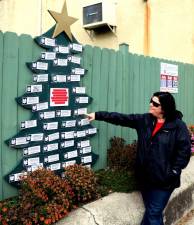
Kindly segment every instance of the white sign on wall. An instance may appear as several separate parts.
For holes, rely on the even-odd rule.
[[[163,63],[161,61],[160,68],[160,91],[166,91],[172,93],[178,93],[178,65],[173,64]]]

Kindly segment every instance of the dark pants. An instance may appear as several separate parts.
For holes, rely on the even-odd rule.
[[[172,192],[172,190],[166,190],[154,189],[152,190],[145,190],[141,191],[145,208],[145,211],[143,219],[141,223],[141,225],[164,225],[163,220],[163,211],[167,204]]]

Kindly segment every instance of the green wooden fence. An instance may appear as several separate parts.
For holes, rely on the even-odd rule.
[[[96,111],[100,110],[115,111],[126,113],[142,113],[148,111],[150,95],[160,89],[160,63],[163,62],[177,64],[179,69],[179,93],[174,95],[176,99],[178,108],[183,112],[185,120],[187,124],[194,124],[194,67],[193,65],[159,59],[132,54],[128,52],[128,46],[124,44],[120,46],[119,52],[109,49],[101,49],[97,47],[85,46],[83,58],[83,65],[88,71],[82,82],[86,87],[87,93],[92,96],[94,100],[88,109],[88,112]],[[0,200],[17,194],[17,190],[4,181],[3,176],[16,166],[22,156],[22,150],[12,149],[5,145],[4,141],[17,133],[19,129],[20,122],[30,118],[30,111],[24,109],[16,104],[15,97],[20,96],[25,92],[26,85],[32,83],[32,74],[27,68],[25,63],[34,61],[38,59],[42,50],[36,45],[31,37],[27,35],[18,36],[13,33],[0,33],[0,88],[1,92],[0,105]],[[94,121],[93,125],[99,129],[98,134],[92,138],[93,149],[100,157],[94,169],[104,168],[106,165],[106,156],[110,138],[114,136],[123,137],[128,143],[137,138],[134,131],[130,129],[118,127],[102,122]]]

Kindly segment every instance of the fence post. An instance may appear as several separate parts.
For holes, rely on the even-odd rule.
[[[129,45],[125,43],[121,43],[120,45],[119,43],[119,49],[122,53],[122,54],[126,55],[128,53],[129,49]]]
[[[122,56],[122,113],[129,113],[130,110],[128,106],[129,106],[129,99],[130,93],[129,82],[132,82],[130,81],[129,66],[129,45],[125,43],[121,43],[119,46],[119,51],[121,52]],[[123,138],[127,141],[129,139],[129,135],[130,129],[122,128],[121,130],[121,134]]]

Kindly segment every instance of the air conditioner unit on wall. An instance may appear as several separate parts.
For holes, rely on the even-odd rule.
[[[87,5],[83,7],[83,27],[86,29],[93,29],[107,25],[112,27],[116,27],[116,10],[115,3],[111,3],[110,1],[106,0],[104,1],[98,1],[93,4]]]

